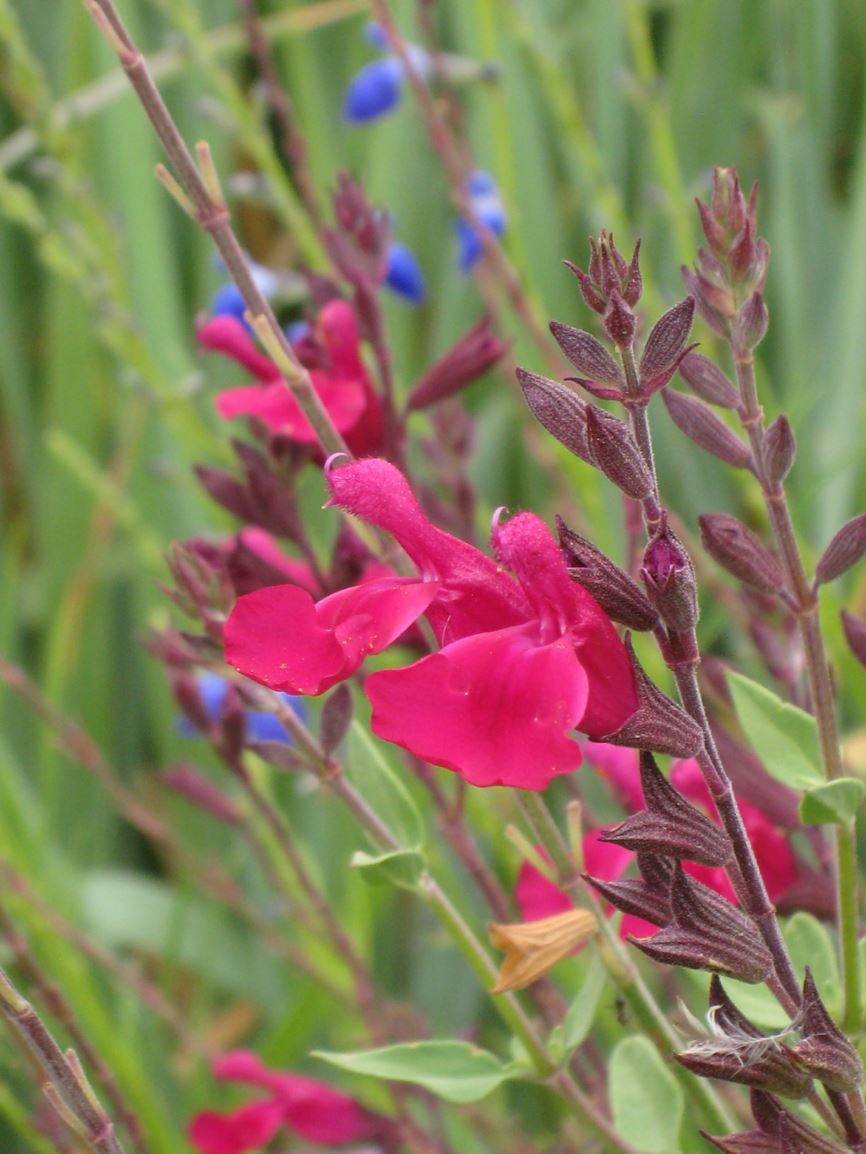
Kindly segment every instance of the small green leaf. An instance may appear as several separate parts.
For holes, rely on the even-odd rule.
[[[392,769],[374,740],[359,721],[355,718],[350,727],[345,765],[346,776],[353,782],[398,839],[404,849],[418,849],[423,842],[424,832],[423,819],[409,791]]]
[[[562,1040],[566,1053],[569,1053],[582,1043],[587,1036],[592,1025],[603,992],[607,982],[607,973],[601,960],[597,954],[592,959],[588,971],[579,991],[570,1004],[562,1024]]]
[[[853,819],[866,794],[866,784],[856,778],[842,777],[823,784],[806,792],[800,804],[800,817],[803,823],[809,825],[834,824],[847,824]]]
[[[338,1067],[359,1074],[419,1085],[441,1098],[454,1103],[475,1102],[487,1096],[503,1082],[515,1076],[517,1072],[513,1066],[504,1064],[494,1055],[469,1043],[455,1040],[434,1040],[398,1044],[371,1050],[345,1053],[314,1051],[312,1055]]]
[[[382,885],[389,884],[411,889],[417,886],[424,868],[424,859],[416,850],[400,850],[373,856],[363,851],[358,851],[353,854],[350,863],[352,867],[358,870],[362,878],[371,885]]]
[[[642,1154],[670,1154],[679,1149],[679,1138],[684,1112],[683,1094],[679,1084],[649,1040],[641,1035],[623,1039],[612,1052],[609,1068],[609,1092],[616,1131]]]
[[[809,965],[819,993],[831,1012],[841,1004],[841,986],[834,942],[828,928],[813,915],[799,910],[783,925],[783,935],[788,946],[795,971],[802,980],[804,973],[804,966]]]
[[[816,721],[810,714],[784,701],[765,687],[738,673],[728,672],[728,681],[738,718],[748,739],[769,773],[779,781],[797,790],[807,790],[825,783],[818,742]]]

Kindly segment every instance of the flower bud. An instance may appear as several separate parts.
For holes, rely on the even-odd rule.
[[[769,324],[769,313],[760,291],[755,291],[741,308],[737,317],[734,328],[734,339],[736,344],[743,349],[752,350],[760,344],[766,334]]]
[[[777,593],[783,587],[784,581],[778,561],[753,532],[735,518],[726,514],[702,515],[699,520],[702,542],[706,550],[714,560],[735,577],[751,587],[765,593]]]
[[[226,471],[201,465],[195,465],[194,471],[202,487],[215,502],[241,520],[247,522],[255,520],[256,511],[255,506],[247,489],[239,480]]]
[[[199,809],[220,821],[230,825],[240,824],[241,816],[237,804],[220,790],[202,774],[192,766],[186,763],[179,763],[165,770],[161,778],[162,784],[184,798]]]
[[[500,340],[493,331],[490,316],[485,316],[456,342],[449,351],[433,364],[411,390],[407,400],[407,410],[412,411],[422,410],[455,394],[482,376],[499,361],[508,349],[508,344]]]
[[[781,415],[770,425],[765,434],[762,447],[763,466],[768,480],[773,487],[778,486],[784,481],[793,465],[796,454],[796,440],[787,417]]]
[[[641,872],[641,878],[614,882],[601,879],[585,874],[584,878],[617,910],[644,919],[659,927],[665,927],[671,920],[670,889],[673,867],[667,858],[640,852],[637,856],[638,866]]]
[[[326,756],[330,757],[336,750],[346,735],[351,724],[354,712],[354,702],[349,686],[344,683],[337,687],[325,702],[320,715],[320,744]]]
[[[699,617],[696,580],[692,564],[685,550],[673,532],[664,523],[649,542],[644,554],[641,573],[648,595],[666,625],[675,631],[685,632],[694,627]]]
[[[708,403],[736,410],[740,402],[739,392],[735,386],[715,363],[697,352],[689,351],[678,365],[678,370],[681,377],[698,396]]]
[[[859,662],[866,667],[866,622],[844,610],[841,615],[844,634],[850,650]]]
[[[490,941],[495,948],[504,950],[506,954],[494,993],[523,989],[542,978],[556,963],[587,944],[599,932],[595,916],[588,910],[575,908],[553,916],[529,922],[510,924],[494,924],[490,926]]]
[[[625,423],[604,410],[587,404],[585,414],[587,441],[593,461],[602,472],[628,496],[638,501],[650,496],[654,490],[653,476],[634,438]]]
[[[736,468],[750,468],[752,461],[751,449],[702,401],[665,387],[662,391],[664,403],[672,419],[682,432],[703,449]]]
[[[669,382],[686,352],[686,344],[693,322],[695,303],[692,297],[687,298],[663,314],[653,327],[646,341],[639,365],[639,376],[642,396],[649,396]]]
[[[713,172],[713,180],[711,208],[714,219],[731,235],[737,234],[746,222],[747,214],[746,203],[741,190],[737,170],[732,167],[716,166]]]
[[[769,1137],[782,1139],[783,1154],[816,1154],[840,1154],[848,1148],[835,1139],[821,1133],[795,1115],[789,1113],[773,1095],[753,1088],[750,1093],[750,1100],[752,1113],[761,1133]],[[783,1144],[787,1139],[788,1145]]]
[[[244,708],[236,686],[230,684],[225,693],[219,713],[219,748],[224,758],[230,763],[235,762],[243,752],[247,733],[247,726]]]
[[[785,1097],[802,1098],[810,1091],[811,1079],[798,1068],[789,1051],[778,1039],[763,1034],[731,1003],[718,978],[713,977],[710,987],[710,1015],[715,1032],[722,1037],[694,1043],[684,1052],[675,1056],[678,1062],[701,1077],[716,1078],[779,1094]]]
[[[802,1003],[799,1021],[802,1040],[793,1048],[794,1057],[801,1066],[830,1090],[845,1093],[858,1091],[864,1080],[864,1070],[862,1061],[857,1050],[829,1015],[819,995],[810,970],[806,965]]]
[[[573,580],[592,595],[606,613],[615,621],[637,631],[651,631],[658,622],[658,613],[631,577],[611,561],[590,542],[569,528],[561,519],[557,518],[558,534],[566,565]]]
[[[711,866],[723,866],[731,859],[732,851],[730,840],[721,828],[685,799],[662,775],[651,753],[642,752],[640,756],[641,785],[646,808],[600,834],[599,841],[620,845],[630,850],[692,861]]]
[[[690,878],[677,862],[671,886],[671,922],[651,938],[632,939],[635,945],[650,957],[662,963],[724,974],[748,983],[762,983],[773,970],[773,961],[753,921],[720,895]]]
[[[643,286],[639,263],[640,239],[635,245],[631,259],[628,264],[615,246],[613,235],[602,231],[598,239],[590,238],[591,257],[587,273],[569,261],[563,262],[577,276],[585,302],[595,313],[604,314],[613,293],[618,292],[626,306],[633,309],[640,299]]]
[[[835,535],[820,558],[816,567],[816,581],[820,584],[824,584],[840,576],[860,560],[866,552],[866,514],[862,514],[847,522]]]
[[[583,384],[583,378],[588,378],[592,382],[622,388],[624,384],[622,371],[613,358],[599,341],[589,333],[559,322],[553,321],[550,325],[551,332],[566,357],[579,373]]]
[[[629,348],[633,344],[636,328],[636,317],[634,313],[625,302],[618,291],[614,289],[611,294],[603,316],[603,324],[606,332],[612,341],[621,349]]]
[[[207,733],[211,726],[211,718],[201,694],[198,683],[195,678],[182,673],[173,678],[173,690],[176,702],[184,715],[195,729],[202,733]]]
[[[734,311],[734,303],[730,294],[722,292],[712,284],[706,277],[683,266],[681,270],[686,291],[694,298],[698,313],[715,334],[726,339],[730,333],[730,321]]]
[[[536,418],[547,431],[577,457],[591,464],[595,463],[587,441],[585,414],[587,406],[574,390],[562,384],[521,368],[517,368],[516,374],[528,405]]]
[[[632,663],[638,699],[638,708],[619,730],[602,738],[604,742],[681,758],[695,757],[703,747],[703,733],[695,721],[651,682],[637,660],[630,637],[627,633],[624,640]]]

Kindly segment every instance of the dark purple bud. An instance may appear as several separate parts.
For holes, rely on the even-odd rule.
[[[747,218],[729,253],[728,257],[734,281],[741,281],[746,279],[753,267],[756,256],[755,238],[751,223]]]
[[[615,882],[607,881],[587,875],[582,875],[604,899],[621,912],[642,918],[659,927],[665,927],[671,919],[670,888],[673,871],[672,863],[668,859],[640,852],[637,857],[641,878]]]
[[[587,405],[585,412],[587,440],[592,460],[603,473],[628,496],[636,500],[643,500],[654,492],[653,476],[634,438],[625,423],[609,413],[592,405]]]
[[[773,960],[751,920],[731,903],[705,886],[688,877],[677,862],[671,886],[672,922],[651,938],[629,939],[648,956],[662,963],[724,974],[748,983],[762,983],[773,970]]]
[[[695,721],[679,706],[661,692],[649,679],[637,660],[630,637],[627,633],[624,639],[634,671],[638,702],[638,709],[619,730],[601,739],[608,743],[683,758],[695,757],[703,747],[703,733]]]
[[[291,579],[286,571],[270,561],[249,545],[243,532],[236,537],[234,546],[225,561],[226,571],[238,596],[266,587],[286,583]]]
[[[328,758],[337,750],[347,733],[354,714],[354,701],[349,687],[344,682],[327,699],[321,711],[320,720],[320,745]]]
[[[243,521],[251,521],[255,519],[255,507],[245,486],[228,472],[201,465],[195,465],[194,470],[201,485],[215,502]]]
[[[702,401],[665,387],[661,393],[670,416],[683,433],[703,449],[734,467],[750,469],[752,460],[751,449]]]
[[[793,465],[797,448],[795,436],[786,416],[781,415],[770,425],[765,434],[762,447],[762,456],[765,473],[771,485],[778,486],[784,481]]]
[[[761,1132],[768,1136],[778,1137],[786,1130],[789,1138],[794,1141],[790,1151],[804,1154],[840,1154],[848,1148],[838,1141],[821,1133],[808,1124],[787,1111],[774,1096],[763,1091],[753,1089],[750,1094],[750,1101],[753,1116]]]
[[[661,316],[652,329],[645,344],[639,367],[639,373],[642,390],[645,394],[657,388],[654,382],[666,375],[672,376],[676,365],[684,350],[693,322],[695,307],[694,299],[689,296]]]
[[[434,363],[411,390],[407,400],[407,411],[422,410],[455,394],[482,376],[499,361],[508,349],[508,344],[499,339],[493,331],[490,316],[485,316],[456,342],[451,349]]]
[[[724,1154],[782,1154],[778,1138],[765,1134],[758,1130],[740,1132],[724,1136],[713,1136],[703,1130],[699,1130],[699,1134]]]
[[[623,349],[630,347],[634,339],[636,328],[636,316],[623,299],[618,290],[614,289],[611,293],[603,317],[603,323],[606,333],[618,348]]]
[[[866,622],[847,611],[843,611],[841,616],[844,634],[850,650],[859,662],[866,667]]]
[[[697,623],[699,616],[696,578],[690,558],[674,533],[664,523],[649,542],[643,557],[641,573],[650,600],[656,608],[665,624],[675,631],[684,632],[690,629]]]
[[[689,860],[712,866],[724,866],[733,855],[730,840],[721,828],[685,799],[662,775],[650,753],[642,752],[640,756],[641,783],[646,809],[630,816],[620,823],[603,831],[599,840],[622,846],[633,851]]]
[[[709,358],[690,350],[678,365],[678,370],[681,377],[698,396],[708,403],[728,408],[735,409],[739,406],[740,398],[736,387],[721,370]]]
[[[738,174],[735,168],[717,166],[713,173],[713,186],[711,206],[714,217],[732,235],[739,233],[746,219],[746,204],[740,186]]]
[[[816,567],[816,581],[820,584],[825,584],[839,577],[860,560],[866,552],[866,514],[862,514],[846,523],[835,535],[823,553]]]
[[[161,778],[162,784],[184,798],[199,809],[220,821],[230,825],[240,824],[241,814],[235,802],[227,796],[202,774],[192,766],[186,763],[179,763],[165,770]]]
[[[756,290],[741,308],[737,317],[734,327],[734,338],[737,345],[743,349],[752,350],[760,344],[766,334],[769,324],[769,313],[761,292]]]
[[[211,725],[211,719],[200,693],[196,679],[186,674],[179,674],[173,680],[173,693],[178,706],[184,715],[197,730],[203,733],[207,733]]]
[[[228,763],[235,763],[243,752],[247,731],[246,718],[242,700],[235,685],[229,684],[220,707],[219,720],[219,745],[221,753]]]
[[[591,464],[595,463],[587,441],[585,414],[587,405],[574,391],[565,385],[518,367],[516,373],[528,405],[536,418],[548,432],[576,456]]]
[[[250,741],[247,747],[250,751],[275,768],[286,772],[309,771],[309,763],[284,741]]]
[[[731,312],[730,303],[725,299],[724,306],[720,307],[714,291],[705,278],[697,274],[683,265],[681,272],[686,290],[694,299],[698,313],[713,332],[724,339],[730,335],[730,318]]]
[[[864,1070],[862,1061],[857,1050],[829,1015],[817,990],[810,969],[806,965],[799,1025],[802,1040],[793,1049],[793,1054],[802,1067],[832,1091],[847,1093],[859,1090],[864,1080]]]
[[[642,295],[643,285],[639,262],[641,241],[639,238],[635,244],[631,260],[622,282],[621,291],[626,304],[634,308]]]
[[[599,341],[589,333],[553,320],[550,324],[550,329],[565,356],[581,375],[595,382],[620,387],[624,384],[622,372],[613,358]]]
[[[704,204],[700,199],[696,198],[695,202],[698,209],[702,228],[708,244],[716,256],[721,257],[726,255],[728,247],[728,236],[726,228],[716,219],[710,207]]]
[[[582,296],[588,307],[597,313],[604,314],[607,302],[605,296],[596,285],[591,277],[575,264],[569,261],[564,261],[565,265],[574,273],[578,280]]]
[[[781,569],[777,560],[754,533],[735,518],[727,514],[702,515],[699,519],[702,542],[706,550],[714,560],[735,577],[753,588],[765,593],[778,593],[784,583]]]
[[[630,576],[617,566],[590,542],[569,528],[561,519],[557,518],[558,533],[566,564],[573,580],[593,596],[598,603],[613,620],[637,631],[651,631],[658,622],[658,614],[643,592]]]

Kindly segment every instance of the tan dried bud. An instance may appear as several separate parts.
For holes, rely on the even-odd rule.
[[[526,988],[541,978],[558,962],[591,941],[598,931],[596,918],[589,910],[573,909],[560,914],[529,922],[506,924],[492,924],[489,930],[491,945],[506,952],[494,994]]]

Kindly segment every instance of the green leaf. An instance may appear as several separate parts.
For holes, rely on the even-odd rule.
[[[516,1066],[503,1064],[496,1056],[467,1042],[452,1040],[433,1040],[399,1044],[370,1050],[345,1053],[314,1051],[312,1055],[338,1067],[359,1074],[419,1085],[441,1098],[454,1103],[475,1102],[485,1097],[505,1081],[517,1075]]]
[[[416,850],[401,850],[377,855],[368,854],[364,851],[358,851],[353,854],[350,863],[365,881],[376,886],[389,884],[411,889],[417,886],[424,868],[424,859]]]
[[[562,1041],[567,1054],[582,1043],[587,1036],[592,1025],[603,992],[607,983],[607,972],[597,953],[593,958],[581,988],[570,1004],[562,1024]]]
[[[615,1127],[618,1133],[643,1154],[671,1154],[679,1148],[679,1137],[684,1111],[683,1093],[671,1070],[667,1067],[649,1040],[641,1035],[623,1039],[612,1052],[609,1068],[609,1091]]]
[[[424,826],[420,812],[404,784],[391,768],[374,740],[356,718],[352,723],[349,733],[345,771],[347,775],[398,839],[404,849],[418,849],[423,842]]]
[[[769,773],[779,781],[797,790],[805,790],[822,785],[825,781],[820,754],[815,719],[808,713],[784,701],[769,690],[739,673],[728,672],[728,681],[738,718],[748,739]]]
[[[854,817],[866,794],[866,784],[856,778],[842,777],[826,783],[808,791],[803,797],[800,807],[800,817],[803,823],[809,825],[834,824],[848,824]]]
[[[783,925],[783,935],[788,946],[795,969],[801,979],[804,975],[804,968],[808,963],[820,994],[831,1011],[838,1007],[841,1001],[841,984],[833,939],[827,927],[812,915],[803,911],[798,911]]]

